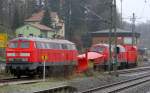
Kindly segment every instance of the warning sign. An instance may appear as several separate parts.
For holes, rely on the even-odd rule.
[[[42,56],[42,60],[47,60],[48,58],[48,56],[44,55]]]
[[[0,33],[0,48],[5,48],[7,44],[7,38],[8,40],[7,34],[3,33]]]

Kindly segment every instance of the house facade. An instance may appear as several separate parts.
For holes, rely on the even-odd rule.
[[[52,29],[55,33],[57,36],[65,37],[65,28],[64,21],[60,19],[57,12],[50,12],[50,16],[52,23],[51,22],[52,28]],[[39,12],[34,14],[29,18],[24,21],[26,25],[27,24],[40,24],[44,15],[44,10],[40,11]]]
[[[53,38],[54,33],[55,34],[53,30],[52,32],[52,29],[44,25],[38,24],[27,24],[23,26],[18,28],[17,30],[16,28],[16,36],[18,37],[19,36],[23,36],[27,37],[31,36],[38,37],[49,38]]]

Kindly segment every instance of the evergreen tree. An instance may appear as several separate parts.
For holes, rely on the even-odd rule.
[[[60,0],[50,0],[50,4],[52,11],[59,12],[60,10]]]
[[[19,13],[17,8],[15,8],[14,13],[13,20],[12,24],[13,22],[12,27],[13,31],[14,30],[20,26],[21,25],[20,20]]]
[[[41,22],[41,24],[45,25],[49,27],[51,27],[51,21],[50,10],[47,8],[46,7],[43,18]]]
[[[77,41],[75,40],[80,38],[79,37],[83,37],[80,41],[76,43],[81,43],[82,41],[86,42],[86,38],[85,39],[84,37],[86,37],[86,34],[88,32],[96,31],[104,29],[108,29],[109,28],[109,24],[103,21],[110,21],[110,11],[111,7],[110,6],[110,2],[113,0],[65,0],[65,4],[63,5],[63,9],[62,14],[65,21],[65,33],[66,39],[72,40],[73,42]],[[117,18],[117,24],[119,28],[119,15]],[[102,18],[102,19],[99,18],[95,15],[96,14]],[[87,7],[89,8],[89,10],[84,8]],[[91,12],[94,12],[95,14],[94,14]],[[84,45],[87,46],[87,44]],[[71,10],[71,15],[70,13]],[[76,37],[77,35],[78,37]],[[78,47],[78,44],[77,45]]]

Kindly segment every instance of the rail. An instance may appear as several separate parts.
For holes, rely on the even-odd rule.
[[[91,93],[95,92],[106,93],[115,93],[122,90],[130,87],[135,86],[142,83],[149,81],[150,81],[150,75],[145,75],[132,79],[123,81],[111,84],[99,87],[93,88],[85,91],[79,92],[82,93]]]
[[[49,89],[37,91],[33,92],[34,93],[78,93],[76,88],[66,85],[64,85],[62,86],[54,87]]]

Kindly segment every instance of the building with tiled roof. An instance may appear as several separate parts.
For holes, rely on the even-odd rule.
[[[39,11],[41,12],[35,13],[29,18],[24,21],[26,23],[40,23],[43,17],[44,11]]]
[[[140,33],[134,32],[133,34],[132,31],[129,31],[117,28],[116,30],[117,42],[119,44],[132,44],[132,39],[134,36],[134,43],[137,44],[138,42],[139,37],[140,39]],[[109,42],[109,38],[110,32],[109,31],[111,30],[107,29],[104,29],[106,30],[95,31],[97,32],[92,32],[90,33],[92,38],[92,44],[106,43],[107,45]],[[114,45],[114,39],[115,41],[114,35],[115,37],[114,29],[112,29],[111,38],[112,36],[111,40],[112,38],[112,42]]]
[[[52,23],[51,22],[52,26],[52,30],[56,33],[54,34],[64,37],[65,34],[64,29],[65,31],[64,25],[64,21],[60,19],[59,18],[58,13],[56,12],[52,12],[51,11],[50,16]],[[24,21],[26,25],[27,24],[32,24],[30,23],[34,24],[38,24],[36,23],[40,24],[44,15],[44,10],[40,11],[36,13],[35,13],[30,17]]]
[[[29,36],[40,37],[49,38],[53,38],[53,37],[55,33],[52,29],[44,25],[42,25],[37,23],[35,24],[27,24],[23,26],[16,29],[16,36],[23,36],[28,37]]]

